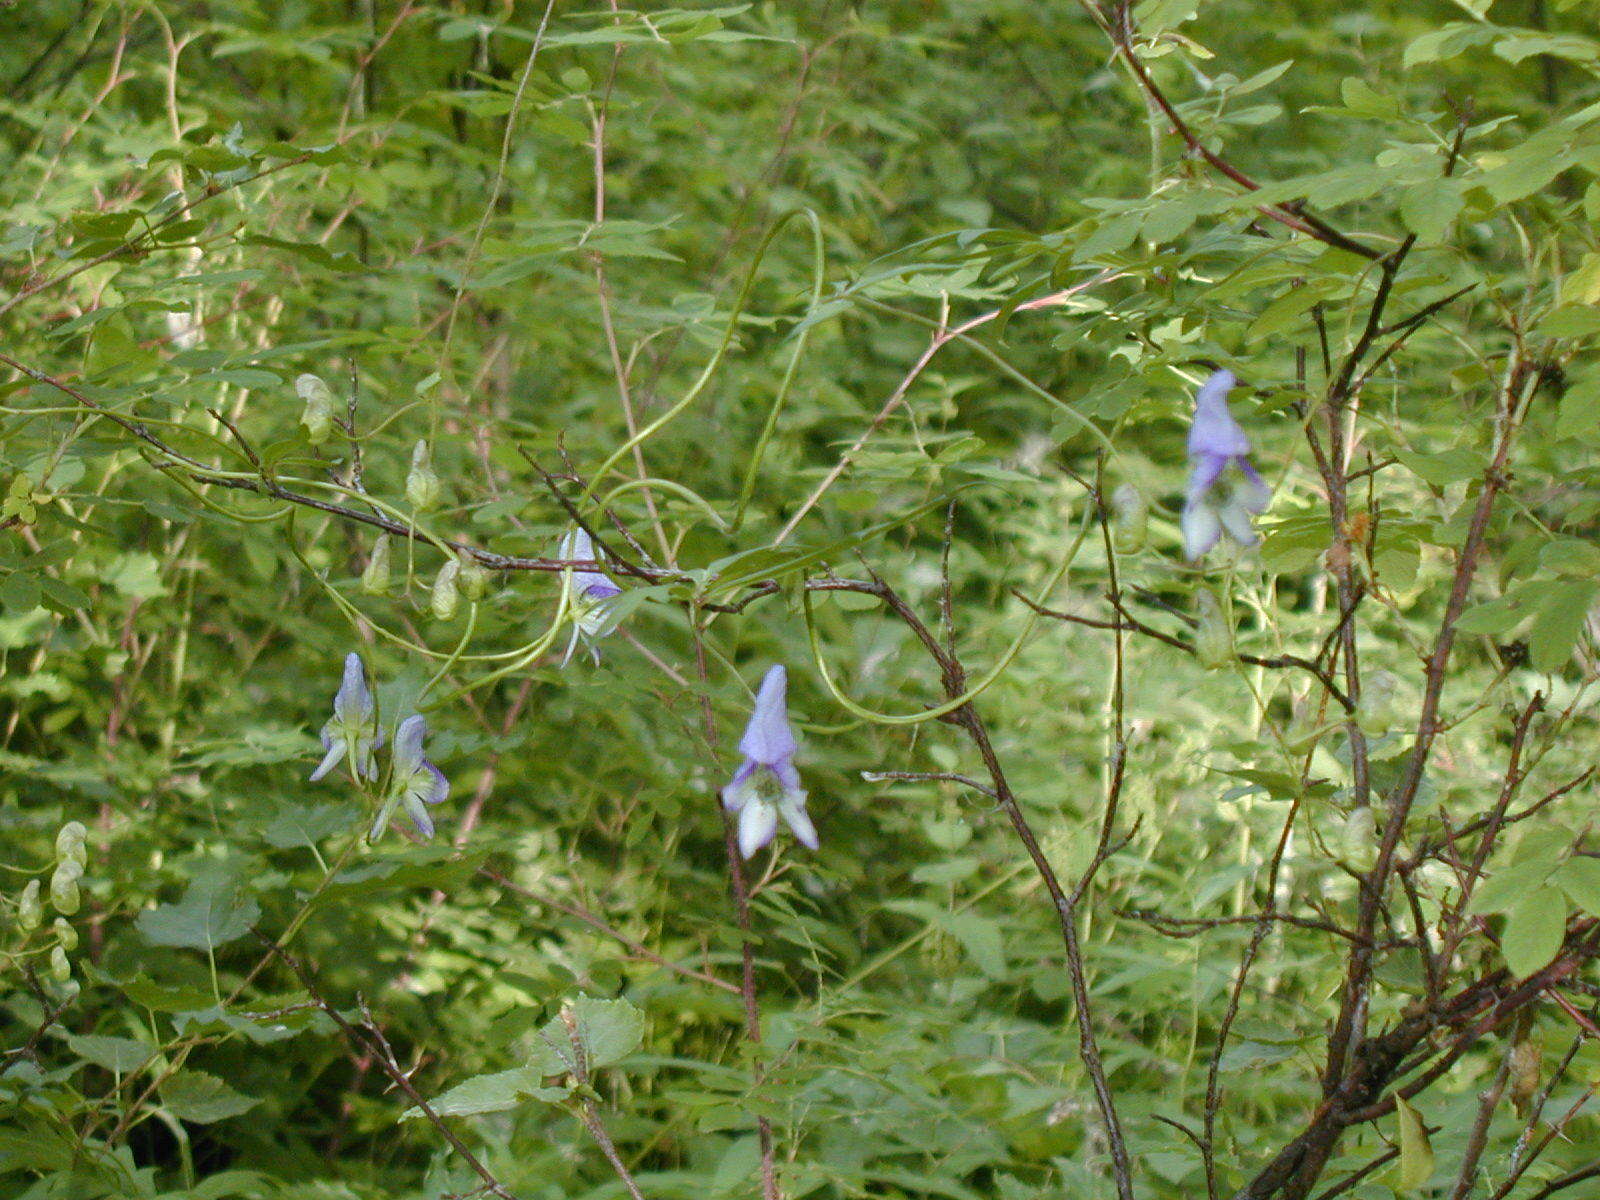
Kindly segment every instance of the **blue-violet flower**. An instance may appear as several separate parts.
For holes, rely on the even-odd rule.
[[[592,643],[606,632],[613,601],[623,590],[605,575],[594,569],[572,568],[571,573],[571,614],[573,633],[562,662],[563,667],[567,666],[580,635],[589,645],[595,661],[599,662],[599,650]],[[599,561],[599,556],[589,534],[580,528],[568,532],[561,540],[557,551],[558,557],[571,561]]]
[[[788,721],[786,699],[787,676],[783,665],[774,665],[766,673],[756,698],[754,709],[738,747],[745,759],[720,795],[725,808],[738,815],[738,845],[745,859],[773,840],[780,814],[800,842],[814,850],[818,848],[818,836],[805,808],[806,795],[792,761],[798,745]]]
[[[347,755],[353,772],[368,779],[377,779],[374,751],[383,745],[383,733],[378,727],[376,707],[366,680],[364,666],[359,654],[351,651],[345,659],[342,681],[333,701],[333,716],[321,729],[320,738],[326,754],[309,779],[314,782],[323,778]]]
[[[1197,560],[1215,546],[1224,531],[1241,546],[1253,546],[1258,540],[1251,517],[1264,511],[1270,501],[1271,491],[1249,461],[1250,442],[1228,409],[1227,395],[1236,382],[1233,372],[1222,370],[1214,372],[1198,390],[1188,444],[1191,468],[1181,522],[1186,554],[1190,561]],[[1219,502],[1212,493],[1230,464],[1239,468],[1244,483],[1232,486],[1226,499]]]
[[[432,838],[435,826],[426,806],[442,803],[449,796],[450,786],[444,774],[423,753],[423,741],[427,733],[425,717],[415,714],[402,721],[396,729],[391,759],[392,773],[389,796],[380,811],[368,840],[374,840],[381,835],[395,807],[402,806],[423,838]]]

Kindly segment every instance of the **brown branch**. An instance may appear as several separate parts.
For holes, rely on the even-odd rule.
[[[1196,654],[1195,647],[1180,638],[1152,627],[1133,616],[1119,600],[1114,603],[1120,619],[1110,620],[1088,617],[1049,608],[1034,601],[1015,589],[1011,589],[1011,594],[1037,614],[1056,620],[1098,629],[1133,632],[1164,643],[1192,656]],[[1312,674],[1342,708],[1352,712],[1354,707],[1349,698],[1325,671],[1311,660],[1293,655],[1263,656],[1239,653],[1237,657],[1241,662],[1270,669],[1299,669]]]
[[[1157,105],[1190,152],[1218,172],[1248,192],[1258,191],[1261,185],[1221,156],[1210,150],[1194,132],[1148,73],[1133,44],[1134,31],[1128,4],[1118,3],[1116,20],[1107,18],[1092,0],[1085,0],[1086,5],[1095,15],[1142,90]],[[1259,205],[1256,210],[1269,219],[1327,244],[1371,260],[1381,259],[1382,253],[1345,234],[1324,220],[1307,211],[1303,205],[1297,202],[1286,205]]]
[[[364,1029],[358,1029],[319,992],[304,966],[273,940],[262,936],[270,955],[277,955],[297,977],[318,1008],[338,1027],[345,1038],[352,1061],[359,1063],[363,1060],[358,1050],[365,1048],[375,1052],[373,1058],[384,1072],[482,1180],[487,1191],[503,1200],[518,1200],[461,1140],[438,1113],[417,1090],[408,1075],[395,1059],[387,1041],[363,1004]]]

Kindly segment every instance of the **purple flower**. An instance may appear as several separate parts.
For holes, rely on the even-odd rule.
[[[1227,407],[1227,395],[1236,382],[1231,371],[1221,370],[1214,372],[1198,390],[1188,444],[1191,468],[1181,522],[1187,558],[1194,562],[1214,547],[1224,531],[1241,546],[1253,546],[1258,540],[1251,517],[1265,510],[1270,500],[1270,489],[1248,460],[1251,444]],[[1227,498],[1221,501],[1212,493],[1230,465],[1238,467],[1244,482],[1230,486]]]
[[[592,643],[605,632],[614,598],[623,590],[604,574],[592,569],[571,568],[571,598],[573,633],[562,662],[563,668],[568,663],[580,636],[589,643],[595,662],[599,662],[599,651]],[[589,533],[580,528],[570,531],[562,538],[557,551],[558,557],[572,561],[600,561]]]
[[[347,755],[353,772],[368,779],[377,779],[377,770],[373,752],[383,744],[383,734],[378,727],[376,707],[365,677],[364,665],[358,653],[350,652],[345,659],[342,681],[333,701],[333,716],[321,729],[320,738],[326,754],[309,779],[314,782],[323,778]]]
[[[391,761],[390,793],[379,813],[369,837],[372,841],[382,834],[395,807],[402,806],[424,839],[434,834],[434,824],[426,806],[440,804],[448,797],[450,788],[446,776],[423,754],[423,741],[427,733],[425,717],[413,714],[400,723],[395,732]]]
[[[818,836],[805,808],[806,795],[792,761],[798,747],[788,720],[786,700],[787,675],[783,665],[773,665],[763,678],[749,722],[738,746],[745,758],[729,783],[720,792],[725,809],[739,815],[738,842],[745,859],[773,840],[780,814],[801,843],[814,850],[818,848]]]

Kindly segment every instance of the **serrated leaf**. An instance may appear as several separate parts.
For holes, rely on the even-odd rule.
[[[566,1096],[567,1089],[560,1087],[543,1087],[538,1072],[524,1067],[471,1077],[430,1101],[428,1106],[441,1116],[470,1116],[511,1110],[530,1100],[558,1101]],[[424,1114],[420,1108],[412,1107],[402,1114],[401,1120],[422,1118]]]
[[[164,904],[140,913],[134,922],[141,934],[152,944],[184,948],[211,950],[244,936],[260,916],[260,908],[254,899],[242,894],[241,884],[227,868],[212,867],[195,878],[181,900],[173,904]]]
[[[83,1059],[119,1074],[128,1074],[146,1063],[157,1053],[156,1048],[145,1043],[128,1038],[90,1034],[86,1035],[69,1035],[66,1039],[68,1047]]]
[[[574,1055],[581,1051],[585,1073],[612,1064],[633,1052],[643,1041],[644,1016],[636,1007],[624,999],[605,1000],[581,996],[566,1006],[576,1027],[577,1051],[573,1045],[574,1036],[560,1015],[546,1023],[538,1033],[538,1043],[529,1061],[529,1068],[542,1075],[566,1074],[575,1070]]]
[[[1570,657],[1584,626],[1585,621],[1600,589],[1600,584],[1589,580],[1557,581],[1541,585],[1535,596],[1537,607],[1529,635],[1530,662],[1536,671],[1553,672],[1559,669]]]
[[[163,1083],[159,1091],[162,1105],[174,1116],[184,1121],[205,1124],[240,1115],[261,1103],[261,1099],[240,1093],[216,1077],[201,1071],[181,1070]]]

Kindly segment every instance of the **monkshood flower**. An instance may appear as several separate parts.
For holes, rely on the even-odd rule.
[[[599,650],[592,643],[605,632],[613,601],[623,590],[604,574],[592,569],[572,568],[571,573],[571,614],[573,634],[561,664],[564,668],[570,660],[580,635],[588,642],[595,661],[599,662]],[[571,561],[600,561],[590,534],[580,528],[563,535],[556,556]]]
[[[805,808],[806,795],[792,761],[798,747],[788,720],[786,698],[786,669],[781,665],[773,665],[763,678],[749,722],[738,745],[744,759],[729,783],[721,791],[722,802],[729,811],[738,814],[738,847],[746,859],[773,840],[780,814],[801,843],[814,850],[818,848],[818,836]]]
[[[377,769],[373,752],[384,744],[383,732],[378,728],[376,706],[367,684],[363,662],[358,653],[350,652],[345,659],[342,683],[334,698],[332,718],[323,726],[320,736],[326,755],[309,779],[314,782],[323,778],[343,759],[348,757],[353,772],[368,779],[377,779]]]
[[[1221,370],[1214,372],[1198,390],[1188,444],[1191,466],[1181,524],[1188,560],[1197,560],[1214,547],[1224,532],[1242,546],[1253,546],[1258,540],[1251,517],[1265,510],[1270,500],[1270,489],[1249,461],[1250,442],[1228,409],[1227,395],[1236,382],[1231,371]],[[1226,499],[1220,501],[1213,493],[1230,465],[1238,467],[1244,482],[1231,485]]]
[[[423,755],[423,742],[427,732],[425,717],[415,714],[402,721],[396,729],[391,759],[391,777],[388,797],[380,809],[368,840],[374,840],[382,834],[396,807],[403,807],[423,838],[432,838],[435,826],[426,806],[442,803],[449,795],[449,784],[443,772]]]

